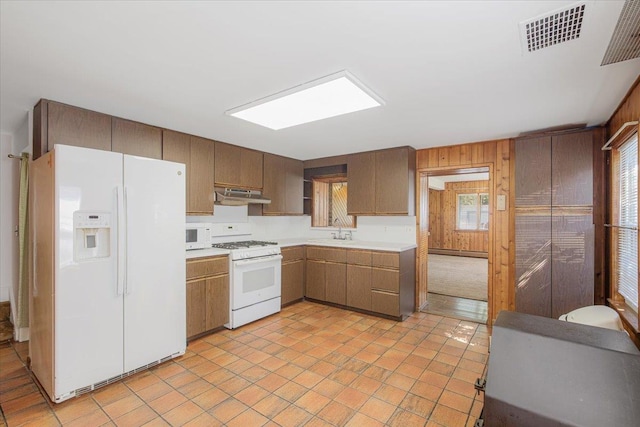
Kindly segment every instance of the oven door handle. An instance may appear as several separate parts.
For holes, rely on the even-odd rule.
[[[247,265],[263,263],[282,259],[282,255],[270,255],[268,256],[248,259],[238,260],[234,260],[233,263],[236,266],[245,266]]]

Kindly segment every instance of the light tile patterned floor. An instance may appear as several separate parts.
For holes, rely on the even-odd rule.
[[[28,343],[0,343],[0,404],[3,414],[0,424],[6,422],[10,427],[26,425],[41,426],[163,426],[167,425],[252,427],[257,426],[473,426],[482,408],[482,395],[476,395],[473,385],[477,377],[483,376],[487,359],[488,335],[484,325],[423,313],[416,313],[404,322],[397,322],[304,301],[286,308],[280,313],[233,331],[224,330],[190,343],[186,355],[93,392],[57,405],[50,403],[35,383],[23,363],[28,353]]]

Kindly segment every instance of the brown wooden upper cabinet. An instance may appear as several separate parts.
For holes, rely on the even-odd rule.
[[[264,152],[264,167],[263,194],[271,199],[271,203],[263,205],[262,212],[265,215],[299,215],[303,214],[303,180],[304,170],[302,161],[271,154]]]
[[[246,189],[262,189],[263,185],[263,153],[242,147],[215,141],[215,183],[217,187],[237,188]]]
[[[390,149],[349,155],[347,159],[348,195],[347,208],[349,215],[415,215],[415,197],[414,193],[415,183],[415,150],[409,146]]]
[[[125,154],[157,159],[162,159],[162,129],[136,122],[113,117],[111,122],[112,124],[112,141],[111,150]]]
[[[215,142],[210,140],[168,130],[163,130],[163,140],[162,159],[186,164],[186,184],[186,213],[191,214],[212,214],[214,198],[214,184]]]
[[[62,144],[110,151],[112,134],[111,116],[80,108],[42,99],[34,106],[34,140],[33,155],[34,159],[53,149],[55,144]]]

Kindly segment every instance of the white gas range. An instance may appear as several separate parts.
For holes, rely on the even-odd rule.
[[[212,248],[226,249],[230,251],[229,258],[230,290],[230,308],[229,323],[224,326],[229,329],[233,329],[249,323],[280,311],[281,301],[281,250],[276,242],[245,240],[249,236],[247,224],[214,224],[212,232],[212,240],[219,243],[212,243]]]

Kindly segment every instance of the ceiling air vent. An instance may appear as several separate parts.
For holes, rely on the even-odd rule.
[[[564,42],[579,38],[581,30],[585,8],[585,3],[573,4],[570,8],[564,8],[520,23],[521,33],[524,51],[532,52]]]
[[[640,1],[634,0],[627,0],[624,5],[607,49],[604,56],[601,66],[637,58],[640,57]]]

